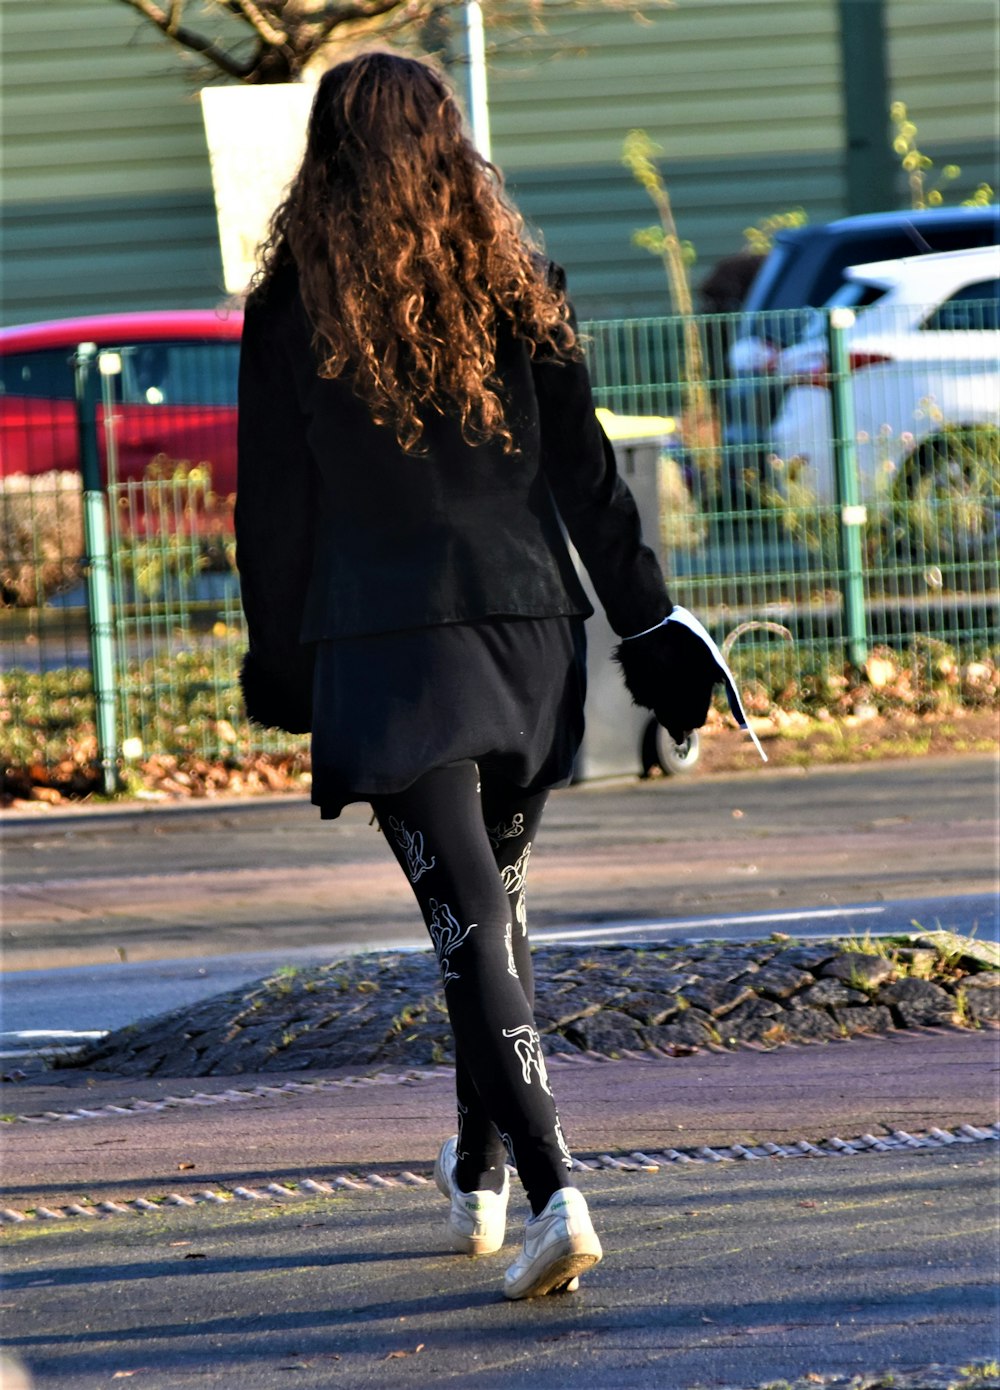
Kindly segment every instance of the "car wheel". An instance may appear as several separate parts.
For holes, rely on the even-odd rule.
[[[894,501],[899,510],[900,534],[940,553],[944,559],[958,558],[996,537],[1000,512],[1000,427],[990,424],[948,426],[926,439],[903,461],[894,490]]]
[[[647,725],[643,737],[642,760],[644,770],[648,771],[657,766],[666,775],[681,775],[692,771],[700,758],[700,739],[698,731],[691,731],[683,742],[677,745],[666,730],[653,718]]]

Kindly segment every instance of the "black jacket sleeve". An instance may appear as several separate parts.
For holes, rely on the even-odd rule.
[[[298,734],[310,729],[314,647],[301,645],[299,636],[312,563],[317,480],[290,364],[281,344],[280,325],[265,299],[252,295],[245,313],[239,372],[237,497],[235,511],[236,552],[242,603],[248,627],[249,645],[240,674],[247,714],[256,723]]]
[[[672,605],[656,555],[643,541],[637,507],[629,489],[618,473],[613,449],[597,419],[586,363],[558,357],[554,352],[540,349],[533,362],[533,377],[539,409],[543,466],[563,521],[589,575],[612,627],[620,636],[630,636],[654,625],[669,613]],[[564,288],[564,272],[553,266],[550,273],[556,286]]]

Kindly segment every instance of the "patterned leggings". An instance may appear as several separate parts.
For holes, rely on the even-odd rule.
[[[499,1189],[506,1156],[514,1162],[535,1215],[558,1188],[570,1186],[570,1159],[552,1097],[533,1016],[533,975],[526,926],[525,879],[533,836],[537,832],[547,793],[533,795],[484,775],[470,761],[432,770],[404,792],[374,798],[371,803],[382,829],[416,895],[437,955],[456,1046],[456,1078],[459,1124],[457,1182],[463,1190]]]

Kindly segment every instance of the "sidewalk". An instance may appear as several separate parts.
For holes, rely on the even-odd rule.
[[[998,1144],[986,1142],[842,1157],[673,1162],[663,1152],[752,1141],[781,1143],[991,1123],[996,1117],[997,1034],[937,1032],[836,1045],[666,1059],[552,1062],[552,1081],[574,1149],[595,1167],[580,1176],[608,1254],[574,1296],[510,1305],[500,1296],[501,1279],[525,1212],[515,1196],[506,1251],[476,1262],[444,1253],[442,1199],[426,1181],[438,1142],[452,1127],[452,1077],[443,1070],[365,1084],[301,1073],[314,1090],[115,1114],[105,1106],[252,1089],[256,1078],[8,1088],[7,1111],[90,1109],[95,1118],[12,1123],[6,1130],[8,1206],[118,1200],[121,1214],[31,1221],[6,1227],[9,1347],[24,1358],[41,1390],[82,1390],[120,1378],[157,1390],[203,1385],[221,1390],[452,1385],[507,1390],[564,1390],[756,1386],[771,1378],[895,1369],[898,1385],[924,1390],[928,1373],[902,1374],[934,1361],[962,1365],[996,1355],[993,1209]],[[269,1182],[297,1188],[282,1195],[159,1207],[157,1197],[265,1188]],[[637,1149],[659,1161],[628,1172],[602,1161]]]
[[[454,1130],[453,1073],[444,1067],[360,1080],[348,1072],[304,1072],[160,1082],[77,1077],[65,1085],[4,1087],[2,1107],[7,1114],[54,1114],[86,1109],[96,1117],[4,1126],[4,1206],[18,1208],[78,1201],[82,1192],[93,1198],[159,1197],[216,1184],[238,1185],[412,1170],[428,1174],[441,1139]],[[571,1146],[578,1154],[623,1153],[737,1143],[788,1143],[960,1125],[990,1125],[997,1119],[998,1033],[934,1029],[842,1043],[666,1058],[648,1054],[620,1061],[549,1057],[551,1083]],[[171,1098],[215,1095],[218,1104],[169,1104]],[[115,1113],[135,1099],[140,1113]],[[272,1093],[251,1095],[259,1085]]]

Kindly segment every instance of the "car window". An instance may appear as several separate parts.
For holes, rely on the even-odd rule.
[[[59,348],[0,355],[0,394],[48,400],[71,400],[74,395],[74,376],[70,349]]]
[[[239,356],[238,342],[190,343],[168,341],[139,344],[123,351],[122,391],[124,403],[152,405],[182,405],[233,406],[236,402]]]
[[[825,335],[828,321],[828,310],[837,307],[848,307],[860,310],[874,304],[886,294],[886,287],[857,280],[843,282],[822,308],[813,309],[809,311],[808,325],[802,337],[811,339]]]
[[[787,243],[779,239],[775,243],[759,270],[751,285],[745,305],[747,311],[770,303],[775,285],[779,283],[785,272],[786,264],[795,257],[796,251],[794,243]]]
[[[965,286],[938,307],[921,325],[922,330],[943,331],[1000,330],[1000,278],[978,282]]]

